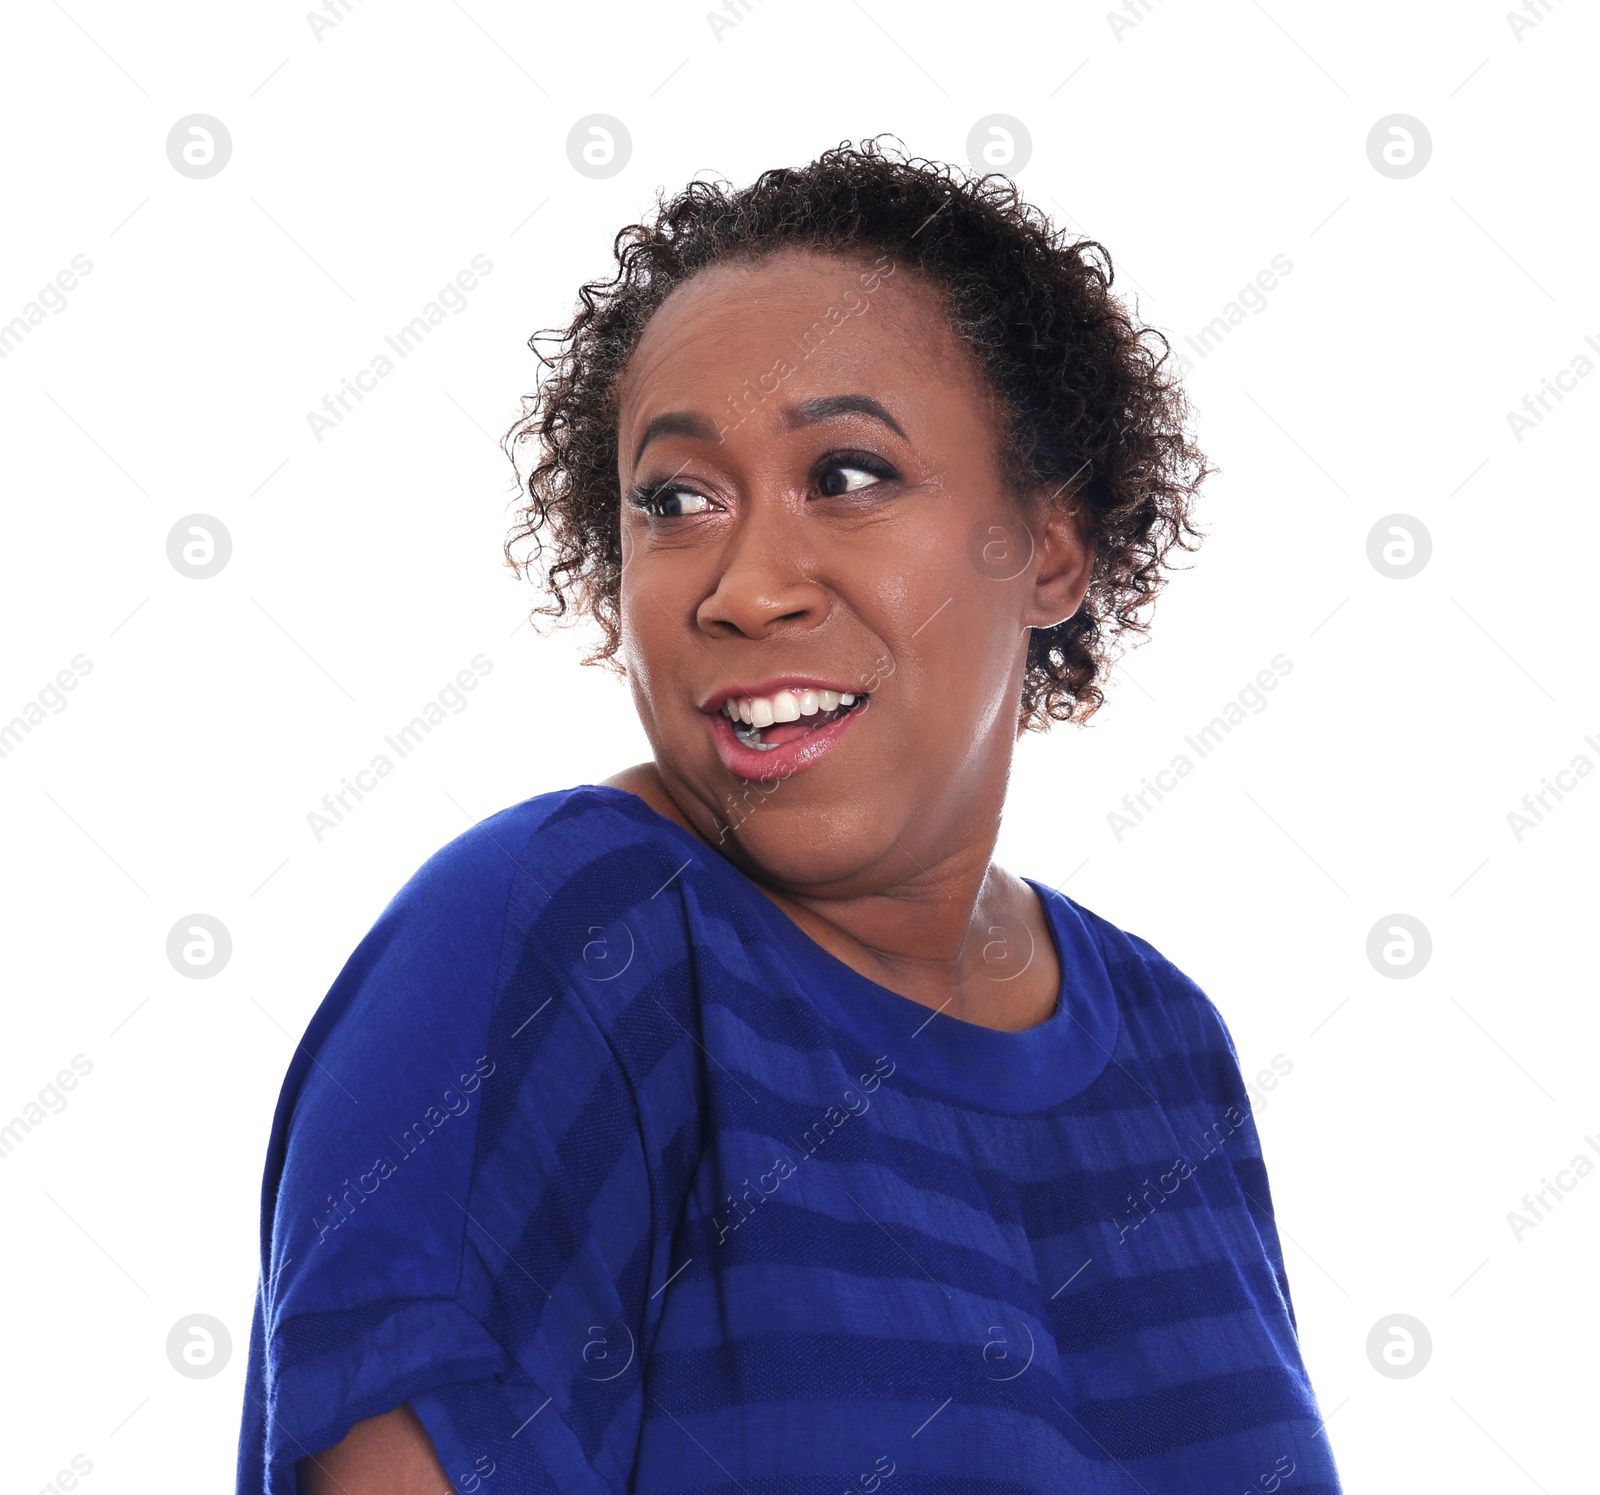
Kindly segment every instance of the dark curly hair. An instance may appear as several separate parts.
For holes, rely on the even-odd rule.
[[[1002,473],[1014,497],[1053,483],[1055,495],[1087,517],[1098,550],[1087,595],[1072,619],[1031,633],[1017,732],[1046,729],[1054,720],[1085,722],[1105,701],[1100,680],[1114,661],[1120,634],[1149,631],[1141,614],[1165,584],[1164,565],[1174,545],[1190,551],[1204,534],[1190,522],[1195,494],[1211,469],[1185,430],[1190,408],[1175,374],[1162,372],[1172,350],[1160,331],[1135,324],[1112,293],[1111,257],[1096,240],[1069,241],[1000,174],[976,176],[883,147],[880,137],[827,150],[806,167],[768,170],[745,189],[696,179],[669,201],[659,192],[654,220],[622,228],[614,240],[615,276],[583,285],[571,324],[529,337],[544,374],[501,443],[521,479],[520,447],[534,441],[539,459],[519,487],[518,525],[505,544],[506,560],[518,574],[537,569],[552,599],[532,615],[563,616],[569,597],[603,629],[603,643],[583,661],[618,668],[621,568],[618,463],[618,385],[645,324],[671,291],[708,265],[796,247],[846,254],[886,251],[913,266],[942,292],[951,328],[975,353],[1008,428],[1000,433]],[[530,539],[534,553],[519,563],[514,548]]]

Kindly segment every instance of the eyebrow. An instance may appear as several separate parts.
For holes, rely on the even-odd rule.
[[[803,402],[783,413],[782,422],[791,429],[812,425],[846,414],[862,414],[879,421],[906,440],[905,433],[886,408],[878,401],[868,396],[857,394],[846,394],[815,399]]]
[[[908,439],[900,425],[879,401],[863,394],[843,394],[804,401],[782,412],[780,419],[787,428],[796,429],[817,424],[848,414],[860,414],[879,421],[904,439]],[[636,449],[634,463],[636,468],[644,450],[655,437],[666,435],[682,435],[708,441],[717,439],[717,428],[708,417],[693,411],[669,411],[655,417],[647,424]]]
[[[706,440],[715,440],[717,432],[714,425],[707,417],[691,411],[672,411],[656,416],[648,423],[637,446],[634,461],[636,468],[647,445],[658,436],[669,435],[683,435]]]

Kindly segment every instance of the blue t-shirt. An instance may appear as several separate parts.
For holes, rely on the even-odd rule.
[[[362,939],[311,1022],[282,1089],[266,1161],[258,1287],[239,1458],[239,1495],[294,1495],[296,1460],[339,1442],[354,1423],[409,1402],[462,1495],[736,1495],[1210,1495],[1336,1495],[1339,1481],[1302,1356],[1256,1131],[1229,1031],[1204,993],[1149,945],[1036,881],[1063,971],[1058,1009],[1037,1027],[1008,1033],[953,1019],[872,982],[823,949],[720,854],[625,790],[587,785],[538,796],[488,818],[429,858]]]

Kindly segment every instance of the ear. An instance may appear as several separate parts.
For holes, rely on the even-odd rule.
[[[1030,495],[1038,567],[1023,624],[1031,628],[1052,628],[1072,618],[1081,606],[1093,574],[1096,546],[1091,520],[1081,487],[1070,480],[1041,486]]]

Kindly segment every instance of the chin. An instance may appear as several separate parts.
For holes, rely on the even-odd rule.
[[[880,803],[869,818],[856,809],[856,801],[821,804],[783,800],[794,789],[793,783],[782,781],[769,785],[741,785],[741,796],[721,818],[730,828],[718,844],[720,852],[745,870],[787,889],[834,887],[851,894],[879,885],[884,867],[897,874],[905,858],[896,852],[889,813]]]

